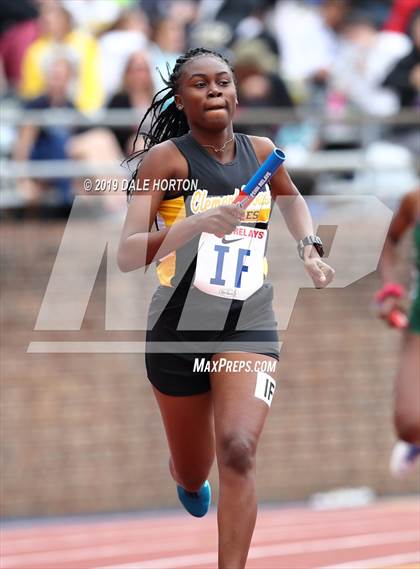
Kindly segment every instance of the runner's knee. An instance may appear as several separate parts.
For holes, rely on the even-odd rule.
[[[256,442],[249,436],[241,434],[231,434],[222,438],[219,451],[219,464],[220,470],[228,469],[242,476],[246,476],[249,472],[253,470],[255,464]]]

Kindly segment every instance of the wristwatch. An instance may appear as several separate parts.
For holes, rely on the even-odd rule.
[[[304,261],[304,250],[305,246],[310,245],[314,246],[319,256],[322,257],[324,256],[324,251],[323,244],[321,240],[318,236],[314,235],[309,235],[303,239],[298,242],[297,246],[299,257]]]

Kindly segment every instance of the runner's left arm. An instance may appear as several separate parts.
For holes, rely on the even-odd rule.
[[[273,176],[270,181],[271,193],[285,220],[287,226],[291,234],[297,242],[309,235],[314,235],[313,223],[309,209],[304,199],[292,181],[284,165],[282,165]],[[317,288],[322,288],[328,285],[332,280],[334,275],[334,271],[331,267],[321,260],[316,250],[312,245],[307,245],[304,250],[304,262],[305,268]],[[270,139],[262,137],[252,137],[252,141],[258,157],[261,162],[266,159],[275,147],[273,143]]]

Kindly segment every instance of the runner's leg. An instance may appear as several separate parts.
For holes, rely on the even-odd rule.
[[[197,492],[207,478],[214,460],[215,451],[211,392],[188,396],[173,396],[167,395],[153,388],[154,394],[160,409],[171,456],[170,461],[170,469],[173,479],[189,492]]]
[[[420,444],[420,363],[419,359],[420,349],[420,334],[408,332],[405,338],[395,385],[395,426],[399,438],[409,443]]]
[[[239,569],[245,567],[248,552],[256,520],[257,509],[256,486],[256,470],[255,457],[258,443],[269,408],[268,404],[254,396],[257,374],[253,369],[249,372],[220,372],[211,374],[211,380],[214,408],[216,443],[216,452],[219,472],[220,490],[218,509],[219,547],[219,569]],[[218,354],[212,358],[214,362],[224,358],[233,361],[246,360],[252,363],[265,361],[276,362],[273,358],[263,355],[239,352]]]

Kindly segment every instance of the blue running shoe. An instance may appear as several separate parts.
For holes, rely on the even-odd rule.
[[[403,478],[407,476],[415,469],[417,462],[420,462],[420,445],[412,444],[402,441],[398,441],[394,447],[391,457],[390,466],[391,473],[397,478]]]
[[[188,492],[181,486],[177,484],[177,490],[178,496],[185,509],[192,515],[196,517],[203,517],[208,512],[211,501],[211,488],[210,484],[207,480],[197,492]]]

